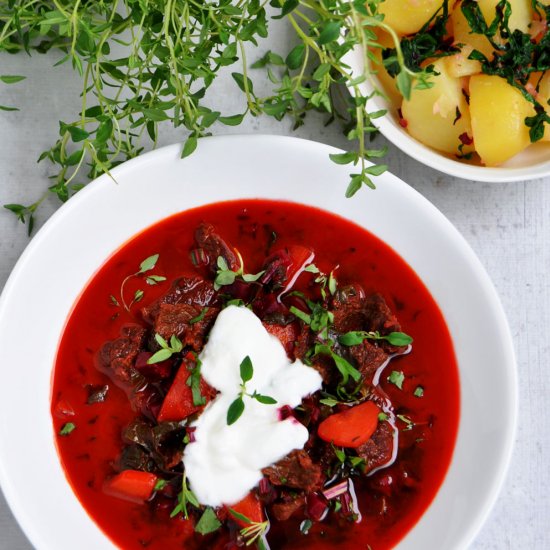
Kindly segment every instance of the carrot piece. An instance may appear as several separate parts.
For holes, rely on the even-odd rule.
[[[378,416],[381,411],[377,405],[371,401],[367,401],[344,411],[334,414],[325,419],[318,427],[318,436],[325,441],[341,447],[356,448],[368,441],[376,429],[378,424]]]
[[[178,370],[170,388],[164,399],[161,408],[157,417],[157,422],[172,421],[180,421],[197,412],[202,409],[204,405],[194,405],[191,386],[187,384],[190,374],[189,366],[194,367],[194,361],[190,366],[190,360],[185,358]],[[200,393],[205,399],[205,403],[209,401],[212,395],[212,389],[202,378],[200,381]]]
[[[231,506],[226,506],[232,519],[239,527],[243,528],[247,527],[252,523],[261,523],[265,521],[265,518],[263,506],[254,492],[250,492],[247,496],[237,503]],[[231,514],[231,510],[239,514],[248,518],[249,522],[246,522],[242,519]]]
[[[137,503],[143,503],[151,497],[158,479],[156,475],[148,472],[133,470],[125,470],[105,482],[104,487],[104,492],[110,495],[126,500]]]

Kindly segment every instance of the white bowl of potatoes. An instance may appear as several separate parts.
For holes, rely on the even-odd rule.
[[[383,135],[410,156],[427,165],[450,175],[478,181],[517,181],[550,176],[550,70],[537,70],[550,62],[550,31],[546,23],[546,17],[550,18],[550,0],[541,0],[533,7],[531,0],[507,0],[510,10],[506,21],[506,5],[496,0],[384,0],[377,9],[385,16],[383,22],[394,31],[402,47],[407,40],[410,53],[417,39],[435,37],[441,49],[432,56],[421,58],[420,68],[431,66],[435,72],[429,78],[430,88],[418,89],[414,80],[409,99],[403,99],[387,61],[382,63],[382,51],[385,58],[391,57],[396,38],[381,28],[376,28],[378,47],[373,48],[367,69],[363,53],[357,49],[349,54],[348,61],[354,74],[374,73],[373,77],[358,85],[364,95],[372,95],[367,104],[368,113],[386,109],[386,115],[374,121]],[[433,26],[437,20],[442,31],[438,39]],[[471,31],[476,26],[490,35]]]

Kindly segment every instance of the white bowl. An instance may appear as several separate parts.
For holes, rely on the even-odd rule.
[[[449,327],[457,355],[461,388],[461,411],[458,438],[448,474],[431,506],[397,548],[405,550],[464,548],[471,542],[493,505],[508,465],[514,437],[517,400],[516,372],[510,333],[494,287],[469,246],[447,219],[423,197],[389,173],[378,179],[378,191],[361,193],[353,199],[344,199],[349,170],[330,161],[327,155],[338,151],[321,144],[283,137],[251,136],[204,139],[194,155],[181,161],[179,146],[167,147],[128,162],[112,171],[118,183],[103,175],[63,206],[34,238],[16,266],[0,299],[0,483],[12,510],[35,548],[49,550],[100,550],[114,547],[84,510],[68,484],[57,455],[49,408],[51,374],[59,338],[74,301],[97,268],[120,246],[139,231],[175,212],[215,201],[251,197],[294,200],[329,210],[359,223],[389,244],[420,276],[439,305]]]
[[[539,142],[531,145],[525,150],[498,167],[487,167],[464,162],[424,145],[414,138],[400,125],[395,109],[383,96],[376,94],[370,98],[367,104],[367,112],[375,112],[381,110],[388,110],[385,116],[375,119],[374,124],[386,138],[405,153],[414,159],[432,168],[453,176],[475,181],[490,182],[505,182],[529,180],[544,177],[550,175],[550,143]],[[364,61],[362,53],[358,47],[346,54],[345,61],[351,68],[354,75],[362,75],[364,71]],[[371,95],[375,89],[372,82],[368,79],[358,86],[362,94],[367,97]]]

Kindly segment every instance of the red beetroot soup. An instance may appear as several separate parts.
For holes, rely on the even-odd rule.
[[[205,206],[171,216],[137,235],[114,254],[92,278],[73,308],[60,342],[53,379],[52,413],[59,454],[69,482],[87,512],[114,543],[123,549],[236,548],[251,540],[244,523],[223,507],[211,510],[206,535],[195,530],[206,510],[188,503],[188,520],[177,506],[183,478],[181,459],[185,444],[193,444],[193,430],[187,426],[204,408],[199,402],[215,398],[215,392],[200,378],[197,358],[218,312],[232,299],[249,304],[271,334],[279,337],[291,359],[300,358],[323,375],[323,390],[305,399],[297,410],[281,410],[281,416],[292,415],[307,427],[311,435],[305,447],[264,470],[264,481],[233,508],[253,522],[270,521],[266,539],[258,538],[252,546],[265,539],[271,549],[308,548],[384,549],[393,547],[414,526],[436,495],[449,466],[458,428],[459,388],[457,367],[449,332],[434,299],[412,269],[390,247],[362,228],[326,211],[287,202],[259,200],[240,200]],[[378,413],[370,439],[359,447],[335,445],[329,433],[335,417],[366,403]],[[213,283],[220,270],[219,257],[224,258],[229,270],[240,271],[237,250],[243,260],[245,274],[264,272],[256,282],[237,281],[214,290]],[[173,334],[182,348],[163,361],[147,364],[159,347],[155,333],[169,341]],[[326,342],[352,371],[347,383],[331,355],[314,346]],[[143,272],[128,279],[147,257]],[[314,252],[313,266],[306,269],[309,252]],[[322,327],[310,320],[317,315]],[[175,389],[179,371],[179,398]],[[403,333],[414,340],[410,347]]]

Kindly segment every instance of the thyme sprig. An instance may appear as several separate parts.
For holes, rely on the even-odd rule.
[[[172,511],[170,515],[171,519],[181,513],[185,519],[189,519],[188,504],[196,508],[200,508],[200,504],[197,498],[193,492],[188,486],[186,474],[184,472],[182,480],[182,489],[179,493],[177,499],[178,499],[178,503]]]
[[[60,51],[61,56],[56,65],[70,63],[82,81],[81,112],[59,123],[59,137],[51,148],[41,154],[39,160],[49,159],[56,168],[52,183],[36,201],[29,205],[11,204],[4,205],[32,230],[35,211],[50,192],[65,202],[86,183],[157,143],[159,126],[169,124],[182,130],[182,158],[192,154],[200,138],[211,134],[215,125],[237,126],[248,116],[267,115],[279,120],[290,115],[296,127],[302,125],[308,112],[314,110],[326,113],[327,121],[340,120],[348,138],[357,142],[357,148],[331,157],[335,163],[354,165],[346,195],[351,196],[363,186],[375,187],[374,178],[387,168],[384,164],[371,165],[369,160],[377,160],[385,150],[368,148],[368,140],[377,132],[373,120],[383,112],[366,114],[367,98],[359,86],[375,72],[368,49],[378,46],[374,29],[381,28],[393,36],[398,67],[397,82],[405,97],[410,94],[413,78],[421,79],[422,74],[407,68],[397,34],[382,20],[377,10],[379,0],[269,0],[220,0],[216,2],[198,2],[194,0],[168,0],[164,2],[145,2],[141,0],[103,0],[99,2],[82,2],[78,0],[11,0],[0,5],[0,53]],[[267,36],[270,17],[285,19],[295,32],[298,43],[290,52],[270,52],[250,66],[248,59],[250,49]],[[209,90],[226,67],[231,67],[234,82],[244,95],[245,104],[243,112],[222,113],[210,99]],[[254,88],[252,68],[266,70],[274,89],[265,97],[258,95]],[[366,70],[364,75],[353,74],[344,58],[355,47],[362,51]],[[341,85],[347,86],[352,93],[340,108]],[[2,84],[15,84],[20,79],[8,77],[2,78]]]
[[[382,335],[377,331],[351,331],[339,336],[338,341],[345,346],[352,346],[360,344],[366,339],[373,340],[383,340],[394,346],[405,346],[411,344],[413,341],[412,337],[402,332],[391,332],[386,335]]]
[[[115,306],[119,307],[122,306],[128,313],[134,304],[142,300],[144,296],[144,290],[140,289],[136,290],[131,301],[128,303],[125,298],[125,286],[131,279],[142,276],[145,276],[145,280],[148,285],[155,285],[166,280],[166,277],[152,274],[144,275],[154,269],[159,258],[159,254],[154,254],[141,262],[138,270],[134,273],[127,276],[122,282],[119,293],[119,300],[113,295],[110,296],[111,303]]]
[[[226,421],[228,425],[232,425],[240,418],[244,411],[245,407],[244,396],[248,397],[266,405],[272,405],[278,402],[272,397],[260,394],[256,390],[252,393],[247,393],[246,383],[250,381],[253,377],[253,365],[249,356],[247,355],[240,364],[240,374],[241,382],[239,395],[229,406],[226,417]]]
[[[231,285],[237,280],[239,279],[245,282],[256,282],[266,271],[261,271],[255,274],[249,274],[244,272],[244,263],[240,253],[236,251],[239,261],[239,268],[233,272],[228,265],[226,260],[221,255],[217,259],[217,268],[216,277],[214,281],[214,286],[215,290],[219,290],[223,286]]]
[[[323,304],[306,299],[304,295],[298,292],[292,294],[302,297],[305,301],[311,313],[307,313],[294,306],[289,307],[290,312],[307,325],[315,334],[315,343],[308,351],[307,358],[310,359],[318,355],[326,355],[331,357],[342,378],[338,388],[343,390],[350,378],[355,382],[361,382],[361,373],[348,361],[334,350],[335,342],[331,335],[331,327],[334,321],[334,314],[326,309]]]
[[[259,550],[265,549],[266,545],[262,540],[269,528],[269,521],[259,522],[255,522],[244,515],[229,507],[229,512],[234,518],[243,522],[246,526],[239,531],[246,541],[246,546],[249,546],[256,542]]]
[[[183,345],[180,339],[176,335],[172,335],[169,344],[160,334],[156,333],[154,337],[160,347],[161,348],[147,360],[147,364],[154,364],[162,362],[170,358],[175,354],[179,353],[183,350]],[[200,377],[200,370],[199,375]]]

